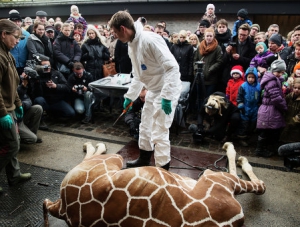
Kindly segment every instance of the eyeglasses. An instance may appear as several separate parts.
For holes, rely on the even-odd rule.
[[[7,33],[8,35],[12,35],[16,40],[23,40],[25,37],[21,35],[22,36],[15,36],[17,35]]]
[[[239,34],[239,36],[242,36],[245,37],[249,35],[245,34]]]
[[[54,31],[52,30],[49,30],[45,32],[49,33],[54,33]]]

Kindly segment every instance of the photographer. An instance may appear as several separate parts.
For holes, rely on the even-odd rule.
[[[42,106],[44,111],[50,112],[57,117],[62,117],[67,118],[75,116],[75,112],[71,105],[66,101],[69,94],[69,90],[66,79],[64,77],[59,71],[52,69],[49,61],[42,60],[41,63],[42,72],[38,72],[39,77],[35,79],[29,79],[32,86],[32,92],[34,104],[38,104]]]
[[[91,109],[93,98],[93,94],[88,86],[89,83],[93,81],[93,77],[90,73],[85,71],[83,66],[81,62],[76,62],[73,67],[73,71],[70,75],[68,79],[68,85],[71,89],[72,93],[72,103],[74,100],[74,107],[76,112],[82,115],[85,111],[85,117],[82,121],[82,123],[86,124],[90,122],[91,120],[92,114]]]
[[[130,128],[130,135],[134,137],[136,139],[138,139],[139,135],[139,127],[141,120],[141,115],[143,107],[145,102],[145,98],[147,93],[147,89],[145,88],[143,88],[139,95],[139,97],[134,101],[131,109],[126,113],[125,118],[125,122]]]

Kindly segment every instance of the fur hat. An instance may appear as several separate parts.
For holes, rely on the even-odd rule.
[[[281,46],[282,42],[282,38],[281,35],[274,33],[274,35],[273,33],[269,39],[269,41],[270,41],[274,42],[277,46]]]
[[[296,70],[300,70],[300,62],[298,62],[294,67],[293,73],[294,72],[295,74]]]
[[[214,12],[215,11],[215,7],[214,4],[208,4],[206,10],[210,9],[208,8],[213,8]]]
[[[237,73],[240,74],[241,77],[245,76],[244,75],[244,71],[242,66],[240,65],[235,65],[237,66],[233,66],[231,70],[230,75],[233,76],[233,73]]]
[[[284,60],[280,59],[273,61],[271,65],[271,70],[272,72],[276,72],[285,71],[286,69],[286,65]]]
[[[211,24],[210,23],[208,20],[204,19],[199,22],[199,26],[203,26],[207,28],[209,28]]]
[[[237,16],[245,19],[246,18],[248,17],[248,11],[247,10],[243,8],[244,9],[240,9],[237,13]]]
[[[71,8],[71,12],[74,13],[72,12],[77,11],[79,14],[79,10],[77,6],[76,5],[72,5]]]
[[[254,24],[250,27],[252,28],[255,27],[259,30],[257,31],[260,32],[260,28],[259,24]]]
[[[22,21],[22,19],[20,13],[18,11],[13,9],[14,10],[9,11],[9,20],[14,21]]]
[[[255,49],[259,46],[263,46],[264,50],[264,54],[268,49],[265,43],[263,42],[258,42],[255,47]]]

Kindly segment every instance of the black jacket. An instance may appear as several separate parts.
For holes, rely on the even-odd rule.
[[[228,28],[226,32],[222,34],[218,33],[217,28],[215,31],[215,35],[216,33],[215,37],[218,42],[218,44],[222,49],[223,54],[226,50],[226,48],[231,39],[231,30]]]
[[[185,42],[180,42],[178,39],[178,42],[171,47],[171,52],[174,56],[176,60],[179,65],[181,76],[181,81],[183,81],[192,82],[193,78],[193,64],[194,50],[192,46],[192,45],[189,44],[187,40],[183,41]]]
[[[129,74],[132,70],[132,65],[131,60],[128,54],[128,44],[123,42],[119,40],[117,40],[117,41],[114,54],[115,60],[115,66],[116,72],[121,73],[125,73]]]
[[[83,85],[88,88],[88,91],[92,91],[91,90],[88,85],[93,81],[93,77],[91,73],[84,71],[83,74],[84,75],[80,78],[75,75],[74,72],[71,73],[68,78],[68,85],[70,90],[72,94],[72,98],[79,98],[83,99],[84,97],[82,93],[81,95],[72,91],[72,89],[74,86],[75,85]]]
[[[103,71],[102,67],[106,60],[107,61],[108,61],[110,57],[110,53],[108,48],[102,44],[99,38],[97,37],[96,39],[92,40],[88,39],[87,41],[82,44],[81,48],[82,52],[82,56],[81,60],[85,66],[85,69],[93,75],[93,80],[98,80],[102,78],[103,78]]]

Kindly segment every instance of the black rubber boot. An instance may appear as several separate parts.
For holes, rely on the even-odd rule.
[[[134,167],[149,166],[151,157],[153,153],[153,151],[147,151],[140,149],[140,155],[138,159],[132,161],[128,161],[126,164],[127,167],[130,168]]]
[[[259,136],[258,139],[257,143],[257,147],[255,151],[256,152],[256,156],[263,157],[270,157],[274,154],[268,150],[267,147],[267,139],[265,138],[263,138]]]
[[[163,166],[160,167],[168,171],[170,166],[170,162],[169,162]]]

